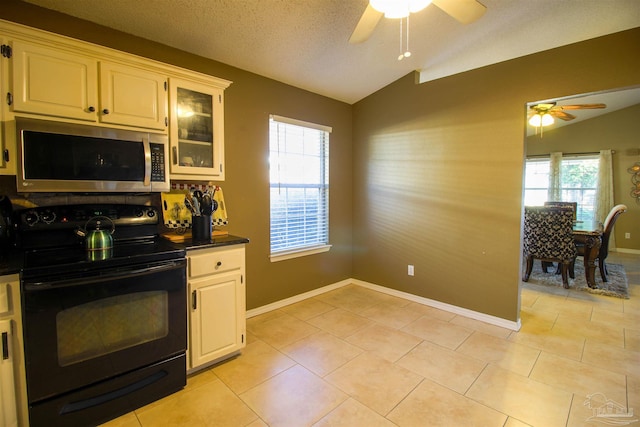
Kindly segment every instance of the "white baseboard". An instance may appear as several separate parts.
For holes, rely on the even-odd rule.
[[[281,300],[275,302],[270,304],[253,309],[248,310],[245,317],[249,318],[275,310],[304,300],[330,291],[347,285],[354,282],[350,279],[339,282],[316,289]]]
[[[516,331],[520,330],[521,324],[521,320],[513,321],[508,320],[452,305],[400,291],[356,279],[348,279],[320,288],[247,311],[247,318],[252,317],[272,311],[283,307],[342,287],[350,284],[354,284],[360,286],[383,293],[394,296],[439,309],[458,315],[487,323],[496,326]]]
[[[636,254],[640,255],[640,250],[635,249],[617,248],[615,250],[611,250],[612,252],[616,251],[615,252],[625,253]]]

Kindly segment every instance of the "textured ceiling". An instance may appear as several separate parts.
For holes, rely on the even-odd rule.
[[[413,56],[402,61],[397,60],[400,49],[400,28],[398,20],[382,19],[368,41],[352,46],[348,40],[369,0],[44,0],[24,0],[32,3],[206,57],[304,89],[349,103],[354,103],[414,70],[420,70],[420,81],[427,81],[536,52],[640,26],[640,0],[479,0],[488,8],[483,17],[470,25],[462,25],[433,5],[410,17],[409,47]]]

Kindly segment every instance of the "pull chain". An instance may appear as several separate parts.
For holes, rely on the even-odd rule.
[[[406,49],[403,53],[403,26],[402,17],[400,20],[400,54],[398,57],[398,61],[402,60],[411,56],[411,52],[409,50],[409,15],[406,18]]]

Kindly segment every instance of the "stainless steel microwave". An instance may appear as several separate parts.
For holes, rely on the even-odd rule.
[[[135,131],[24,118],[16,118],[18,159],[17,192],[28,192],[161,192],[170,190],[168,139],[166,135]]]

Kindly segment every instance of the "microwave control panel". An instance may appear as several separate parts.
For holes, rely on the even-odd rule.
[[[150,143],[151,155],[151,182],[164,182],[166,177],[165,155],[164,148],[164,144]]]

